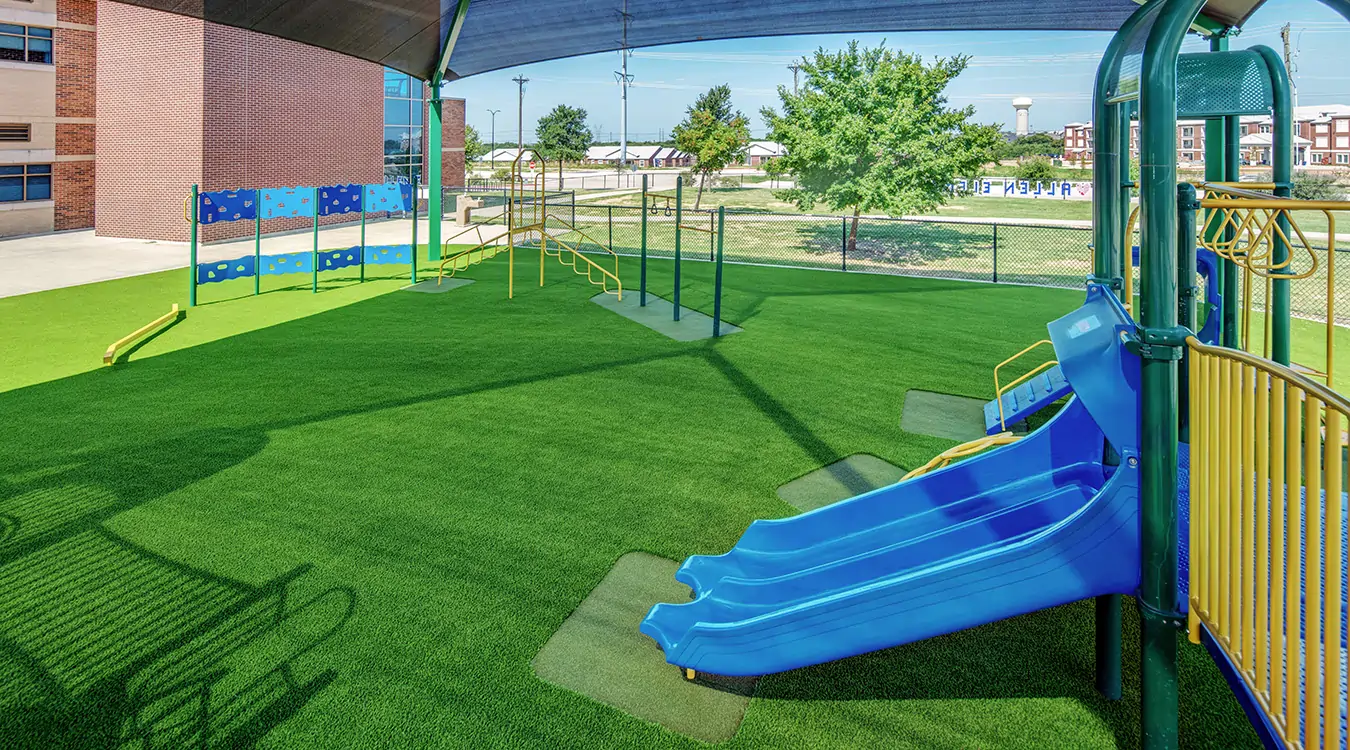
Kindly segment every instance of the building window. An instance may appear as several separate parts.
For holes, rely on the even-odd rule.
[[[1184,161],[1193,161],[1193,152],[1186,152],[1182,155]]]
[[[1182,148],[1187,149],[1194,148],[1194,140],[1189,138],[1182,141]]]
[[[1350,132],[1350,120],[1335,120],[1335,131],[1339,133],[1344,132]]]
[[[1323,123],[1321,124],[1315,124],[1313,128],[1314,132],[1321,133],[1325,133],[1329,132],[1329,128],[1328,124]]]
[[[51,165],[0,165],[0,203],[47,200],[51,199]]]
[[[53,29],[0,23],[0,60],[18,61],[34,63],[51,64],[53,60]]]
[[[1346,154],[1342,153],[1336,155],[1336,160],[1337,164],[1350,164],[1350,154]]]
[[[25,124],[0,123],[0,142],[27,142],[31,140],[31,125]]]
[[[384,174],[387,181],[421,182],[421,176],[424,103],[422,83],[406,74],[386,68],[384,75]]]
[[[1190,126],[1182,127],[1182,133],[1183,137],[1192,137],[1194,134],[1194,128]]]

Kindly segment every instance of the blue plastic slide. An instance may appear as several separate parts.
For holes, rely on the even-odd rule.
[[[1135,592],[1139,575],[1138,485],[1139,360],[1124,348],[1121,332],[1133,328],[1125,311],[1106,289],[1091,285],[1085,306],[1048,326],[1060,363],[1077,396],[1048,423],[1021,441],[934,472],[788,519],[754,521],[730,553],[688,558],[676,576],[694,590],[690,603],[655,605],[640,628],[663,648],[670,663],[703,672],[739,676],[774,673],[890,647],[1101,594]],[[1103,463],[1107,440],[1118,450],[1119,466]]]

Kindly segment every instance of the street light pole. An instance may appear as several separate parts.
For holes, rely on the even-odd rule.
[[[489,109],[488,111],[491,116],[491,140],[492,144],[490,154],[491,166],[495,171],[495,115],[499,113],[499,109],[495,110]]]
[[[523,94],[524,86],[530,79],[519,75],[511,80],[518,84],[518,156],[523,153]]]

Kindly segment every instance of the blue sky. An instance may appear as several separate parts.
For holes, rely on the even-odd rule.
[[[692,43],[634,50],[628,66],[634,81],[629,90],[629,138],[656,139],[681,120],[686,107],[701,92],[716,84],[730,84],[735,105],[750,117],[753,137],[764,135],[759,108],[777,103],[776,87],[793,83],[787,64],[819,47],[835,50],[855,38],[867,46],[879,43],[932,57],[971,54],[970,66],[948,89],[953,105],[974,105],[979,122],[1012,124],[1011,98],[1026,95],[1036,100],[1030,116],[1033,129],[1058,130],[1066,122],[1090,119],[1092,79],[1098,59],[1109,40],[1110,33],[1074,32],[997,32],[811,35]],[[523,115],[526,141],[532,137],[534,121],[560,103],[586,108],[590,125],[617,138],[620,127],[619,94],[614,74],[620,62],[616,52],[535,64],[471,77],[446,85],[446,95],[467,99],[466,119],[488,142],[492,109],[496,109],[496,139],[501,146],[516,140],[517,86],[510,79],[523,73],[527,78]],[[1292,24],[1299,104],[1350,103],[1350,76],[1343,64],[1350,24],[1314,0],[1271,0],[1250,19],[1244,32],[1232,42],[1236,49],[1264,43],[1281,52],[1279,29],[1286,21]],[[1204,41],[1191,37],[1184,51],[1207,49]]]

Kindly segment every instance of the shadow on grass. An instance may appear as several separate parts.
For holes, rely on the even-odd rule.
[[[118,356],[114,361],[115,365],[127,362],[131,356],[133,354],[152,341],[158,338],[170,330],[176,327],[186,318],[186,311],[180,311],[178,315],[169,323],[161,327],[148,336],[142,338]]]

